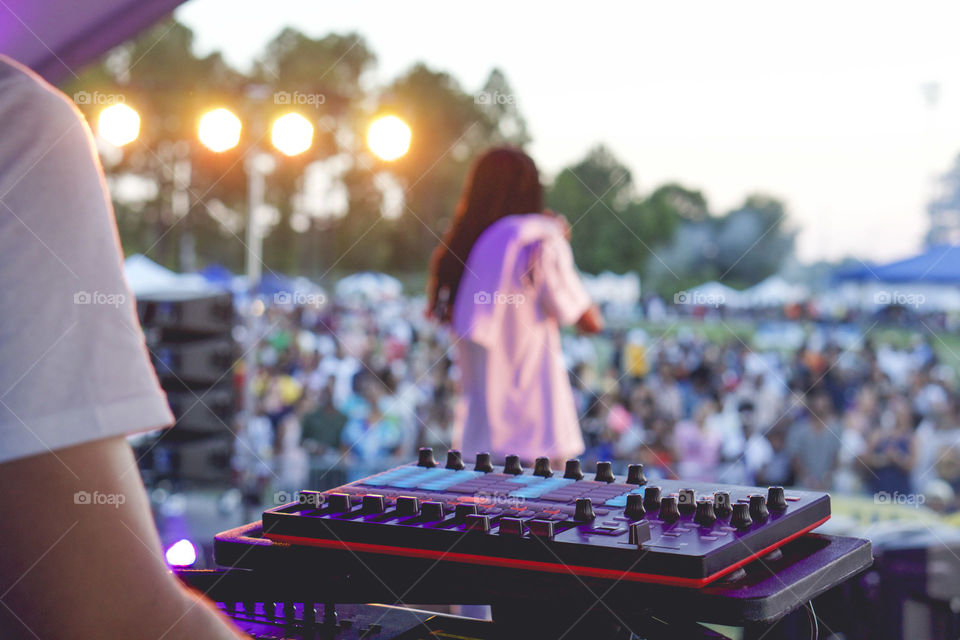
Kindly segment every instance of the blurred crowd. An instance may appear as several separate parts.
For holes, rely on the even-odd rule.
[[[761,485],[777,484],[870,495],[880,502],[921,502],[941,511],[956,511],[960,477],[960,401],[953,369],[939,363],[928,342],[918,336],[907,349],[861,340],[842,348],[822,331],[798,348],[754,350],[736,336],[710,340],[690,328],[659,337],[634,329],[589,338],[565,334],[564,351],[587,449],[582,457],[587,469],[599,460],[610,460],[619,474],[632,462],[643,462],[647,476]],[[431,446],[440,454],[451,445],[458,377],[451,335],[423,317],[423,300],[402,298],[369,304],[315,308],[268,307],[261,320],[266,330],[253,374],[257,415],[239,431],[234,467],[242,483],[254,492],[270,487],[291,493],[305,487],[325,489],[415,459],[417,447]]]

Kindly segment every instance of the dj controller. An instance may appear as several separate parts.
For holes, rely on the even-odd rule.
[[[502,467],[492,465],[489,455],[480,453],[469,470],[457,450],[449,452],[444,466],[435,463],[431,449],[421,449],[418,463],[400,467],[326,492],[301,491],[299,501],[265,511],[262,519],[266,538],[277,542],[367,553],[417,557],[442,562],[493,565],[524,570],[574,574],[596,578],[701,587],[727,575],[825,522],[831,514],[828,494],[772,488],[764,489],[666,480],[648,484],[641,464],[630,465],[626,477],[614,476],[609,462],[600,462],[593,477],[585,476],[578,460],[569,460],[563,473],[551,471],[548,458],[539,458],[532,470],[524,470],[516,456],[507,456]]]
[[[425,447],[414,462],[326,491],[303,489],[295,501],[265,510],[262,520],[216,535],[214,549],[217,571],[179,571],[180,578],[211,597],[241,627],[257,638],[503,638],[507,637],[624,638],[723,638],[699,623],[742,626],[744,638],[776,638],[771,625],[804,614],[812,599],[863,570],[872,560],[869,541],[811,533],[831,516],[829,494],[773,487],[762,488],[677,480],[648,481],[640,464],[629,465],[624,475],[616,475],[610,463],[601,461],[589,474],[576,459],[555,471],[545,457],[526,470],[512,454],[496,464],[485,452],[466,462],[458,451],[449,451],[442,463]],[[492,605],[493,623],[392,606],[409,604]]]

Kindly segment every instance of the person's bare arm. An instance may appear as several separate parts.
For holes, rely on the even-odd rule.
[[[184,588],[166,567],[144,488],[130,447],[122,437],[113,437],[0,465],[0,505],[4,514],[0,521],[0,538],[3,542],[0,564],[0,621],[5,638],[141,638],[173,640],[183,638],[244,638],[205,600]]]
[[[596,305],[592,305],[577,321],[575,326],[578,331],[585,334],[595,334],[601,332],[604,328],[604,320],[602,314]]]

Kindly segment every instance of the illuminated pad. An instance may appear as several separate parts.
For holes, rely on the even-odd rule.
[[[595,578],[647,582],[699,587],[725,575],[822,524],[830,515],[830,498],[824,493],[669,480],[653,481],[643,486],[627,484],[624,476],[615,476],[613,482],[595,481],[589,473],[579,481],[556,472],[550,477],[533,476],[531,468],[518,475],[506,473],[501,465],[488,472],[409,464],[324,492],[304,492],[309,498],[263,512],[264,536],[278,542],[340,550],[355,554],[371,553],[515,568],[534,571],[572,573]],[[627,509],[629,495],[641,495],[644,499],[631,498],[632,510]],[[766,496],[773,497],[767,509]]]

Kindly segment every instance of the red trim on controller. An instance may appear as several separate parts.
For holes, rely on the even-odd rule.
[[[264,534],[265,538],[282,543],[401,556],[487,565],[555,573],[571,573],[582,576],[618,580],[625,580],[695,588],[700,588],[807,533],[827,521],[830,515],[747,557],[705,578],[699,579],[572,565],[490,556],[364,543],[312,538],[279,534]]]

